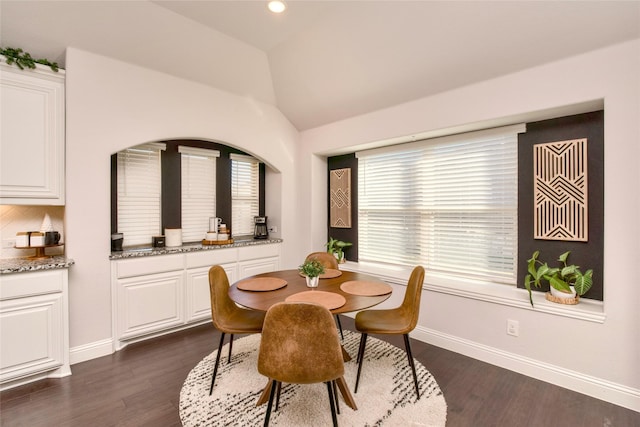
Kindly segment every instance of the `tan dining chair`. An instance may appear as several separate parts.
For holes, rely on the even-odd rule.
[[[332,269],[339,270],[339,265],[337,260],[333,254],[326,252],[313,252],[306,256],[305,262],[315,259],[319,261],[326,269]],[[335,317],[337,325],[340,331],[341,339],[344,340],[344,336],[342,327],[339,315],[336,314]]]
[[[258,371],[272,381],[264,426],[268,425],[274,398],[282,383],[303,384],[326,382],[333,423],[337,427],[336,407],[337,403],[336,380],[344,381],[344,365],[341,347],[331,312],[325,307],[316,303],[292,302],[282,302],[274,305],[268,310],[265,318],[258,358]],[[309,402],[310,406],[318,402]]]
[[[209,281],[212,321],[214,325],[221,333],[209,394],[212,394],[221,356],[221,351],[224,341],[225,335],[230,334],[228,358],[228,363],[231,363],[231,357],[234,334],[240,334],[261,333],[264,320],[265,313],[258,311],[241,308],[229,297],[229,282],[225,271],[221,266],[215,265],[210,268],[209,273]]]
[[[354,392],[357,392],[362,367],[363,363],[367,337],[370,334],[402,334],[404,338],[405,349],[412,372],[417,398],[420,398],[418,382],[410,345],[409,334],[416,326],[418,320],[422,287],[425,272],[423,266],[416,266],[413,270],[409,279],[402,304],[395,309],[364,310],[357,313],[355,319],[355,327],[361,333],[361,337],[357,359],[358,366],[356,382]]]

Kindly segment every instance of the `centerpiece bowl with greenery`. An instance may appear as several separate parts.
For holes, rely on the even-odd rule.
[[[314,288],[318,286],[319,282],[319,276],[325,272],[325,266],[316,259],[312,259],[307,261],[298,267],[299,272],[306,277],[306,282],[308,287]]]
[[[547,299],[554,302],[558,302],[566,304],[577,304],[579,297],[588,292],[592,285],[593,281],[593,272],[592,268],[582,273],[579,266],[575,265],[568,265],[567,260],[571,251],[565,252],[559,256],[558,260],[561,264],[561,267],[551,267],[545,262],[539,261],[539,251],[535,251],[532,256],[528,261],[528,273],[525,278],[524,283],[525,287],[528,291],[531,305],[533,307],[532,291],[531,284],[540,289],[543,279],[549,283],[551,294],[547,294]]]

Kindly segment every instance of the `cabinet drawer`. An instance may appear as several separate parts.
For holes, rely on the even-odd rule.
[[[184,269],[184,254],[177,254],[175,255],[151,256],[132,259],[122,260],[116,262],[116,277],[121,278],[179,270]]]
[[[237,258],[237,248],[231,248],[229,249],[216,249],[186,254],[186,268],[210,267],[214,265],[236,262]]]
[[[49,271],[18,273],[1,276],[0,296],[0,300],[4,300],[28,296],[59,292],[63,291],[63,280],[66,270],[53,270]]]
[[[264,245],[259,245],[244,247],[239,247],[239,255],[238,259],[241,261],[261,258],[265,258],[279,256],[280,248],[280,244],[268,244]]]

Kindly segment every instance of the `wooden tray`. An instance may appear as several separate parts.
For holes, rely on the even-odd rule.
[[[220,245],[231,244],[235,241],[233,239],[225,240],[214,240],[216,241],[210,240],[204,240],[203,238],[202,243],[202,245]]]
[[[241,281],[237,283],[236,287],[241,290],[248,291],[260,292],[271,291],[276,290],[282,288],[287,285],[287,281],[283,279],[277,278],[264,277],[266,278],[256,278],[246,279]]]
[[[324,306],[330,310],[338,308],[342,306],[347,302],[343,295],[331,292],[313,290],[311,291],[307,291],[301,292],[291,295],[284,300],[287,302],[313,302]]]
[[[342,283],[340,287],[343,292],[348,293],[353,295],[366,296],[377,296],[384,295],[388,294],[392,292],[392,288],[387,284],[378,282],[358,281],[348,281],[343,283]]]

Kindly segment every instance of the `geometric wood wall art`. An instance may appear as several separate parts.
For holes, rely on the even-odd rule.
[[[330,226],[334,228],[351,228],[351,169],[349,168],[330,170]]]
[[[570,241],[588,241],[587,138],[539,144],[534,144],[534,192],[535,204],[534,239]]]

